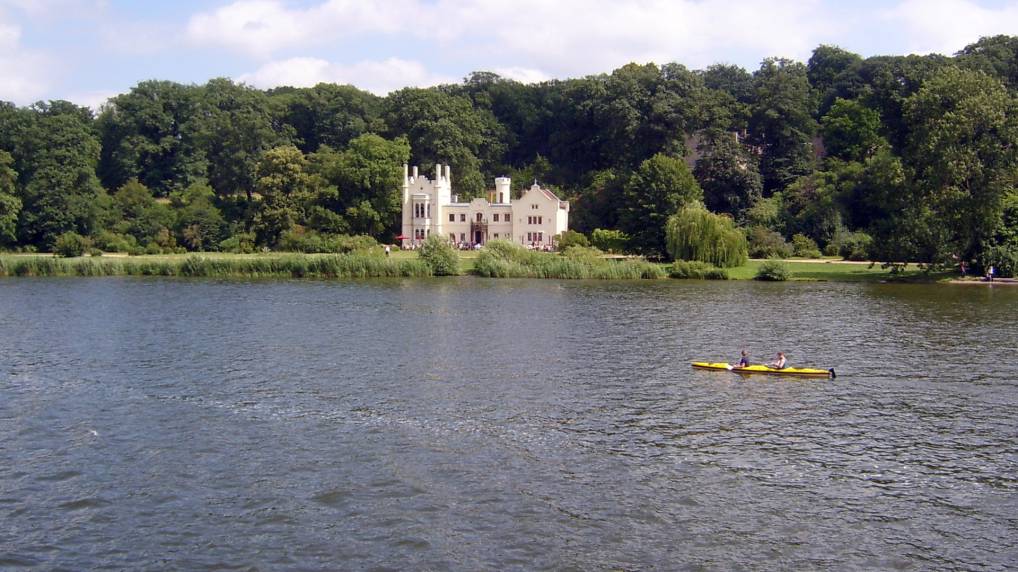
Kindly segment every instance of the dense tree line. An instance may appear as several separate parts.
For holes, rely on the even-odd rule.
[[[754,72],[722,63],[694,71],[677,64],[630,64],[606,74],[526,85],[485,72],[473,73],[460,84],[424,89],[406,88],[380,98],[351,86],[330,85],[262,91],[221,78],[199,86],[149,80],[110,100],[98,113],[60,100],[22,108],[0,103],[0,244],[8,249],[47,250],[70,235],[104,250],[142,251],[342,247],[342,236],[364,234],[386,242],[398,233],[401,164],[450,163],[461,196],[480,195],[494,176],[509,175],[519,187],[537,179],[573,202],[571,227],[589,236],[612,236],[612,247],[667,257],[670,216],[704,217],[694,207],[729,217],[748,239],[750,255],[834,253],[856,258],[948,264],[960,260],[1013,272],[1018,259],[1018,37],[983,38],[954,55],[862,57],[833,46],[819,46],[806,63],[770,57]]]

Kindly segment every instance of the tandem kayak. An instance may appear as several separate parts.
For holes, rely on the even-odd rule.
[[[835,378],[836,374],[834,368],[825,369],[809,368],[800,368],[788,367],[779,369],[759,364],[750,365],[742,368],[735,367],[727,363],[721,362],[710,363],[708,362],[692,362],[692,367],[699,369],[731,371],[734,373],[745,374],[762,374],[792,376],[809,377],[826,377]]]

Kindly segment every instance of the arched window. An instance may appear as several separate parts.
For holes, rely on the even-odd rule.
[[[476,212],[476,222],[481,222],[482,220],[482,213],[478,212],[477,214]]]

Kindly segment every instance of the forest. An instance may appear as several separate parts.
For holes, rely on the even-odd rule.
[[[1015,274],[1018,257],[1018,37],[998,36],[981,39],[953,55],[861,56],[834,46],[819,45],[806,63],[769,57],[754,72],[724,63],[693,71],[678,63],[627,65],[606,74],[525,85],[488,72],[473,72],[459,84],[400,89],[382,98],[352,86],[321,84],[314,87],[261,90],[220,78],[198,86],[155,80],[141,82],[95,111],[62,100],[23,106],[0,102],[0,249],[19,252],[160,252],[281,250],[343,252],[399,235],[402,164],[451,164],[454,188],[462,196],[482,196],[495,176],[511,176],[516,192],[536,180],[571,202],[571,242],[597,237],[593,244],[664,260],[692,247],[675,234],[708,224],[744,235],[750,257],[834,256],[891,263],[918,262],[937,268],[965,262],[977,270],[994,264],[1003,276]]]

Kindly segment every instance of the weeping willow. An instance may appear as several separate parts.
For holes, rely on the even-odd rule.
[[[676,260],[700,261],[709,263],[721,268],[741,266],[746,263],[748,249],[746,237],[730,218],[709,212],[702,205],[696,204],[684,208],[670,218],[666,225],[666,243],[669,254]]]

